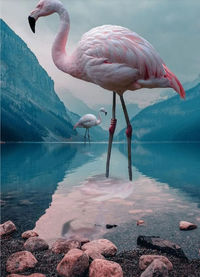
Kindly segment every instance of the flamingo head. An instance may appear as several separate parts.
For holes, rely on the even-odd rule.
[[[35,29],[36,21],[37,21],[39,17],[47,16],[52,14],[58,11],[62,4],[59,0],[40,0],[36,7],[30,14],[28,18],[31,29],[33,32],[34,33],[35,33]]]
[[[105,115],[107,115],[107,111],[102,107],[102,109],[101,107],[99,111],[105,113]]]

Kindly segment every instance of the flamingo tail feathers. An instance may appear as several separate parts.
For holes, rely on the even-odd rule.
[[[165,70],[167,79],[169,80],[170,84],[171,87],[179,94],[181,98],[185,98],[185,91],[183,87],[178,79],[167,67],[167,66],[163,64],[163,66]]]

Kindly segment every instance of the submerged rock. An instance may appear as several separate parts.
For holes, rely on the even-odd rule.
[[[26,230],[28,231],[23,232],[21,236],[22,236],[23,239],[27,239],[31,237],[35,237],[39,236],[35,231],[31,230]]]
[[[97,239],[99,240],[94,240],[88,243],[84,244],[81,248],[85,251],[85,250],[92,251],[102,254],[104,256],[114,256],[117,252],[117,247],[110,241],[106,239]]]
[[[110,277],[108,276],[117,277],[123,277],[123,272],[121,267],[118,263],[110,261],[99,259],[95,259],[91,264],[89,270],[89,277]]]
[[[106,224],[106,228],[108,229],[115,228],[119,225],[113,224],[114,225],[110,224]]]
[[[137,226],[144,225],[145,224],[144,220],[137,220]]]
[[[32,252],[37,251],[46,250],[50,247],[49,246],[46,242],[46,241],[38,237],[30,237],[24,244],[24,248],[29,251]]]
[[[72,249],[66,254],[59,264],[58,263],[57,270],[58,274],[64,277],[80,277],[85,275],[85,273],[89,266],[89,258],[82,250],[78,249]]]
[[[166,265],[168,270],[172,270],[173,269],[173,265],[172,264],[168,259],[167,257],[159,255],[142,255],[139,260],[139,267],[141,270],[145,270],[153,261],[157,259],[161,261]]]
[[[0,237],[6,235],[7,235],[17,230],[16,226],[15,225],[12,221],[8,220],[10,221],[7,221],[4,223],[0,225]]]
[[[197,225],[190,222],[184,221],[180,221],[179,226],[180,230],[192,230],[197,228]]]
[[[147,248],[160,250],[162,252],[168,253],[177,257],[187,259],[187,258],[185,254],[179,245],[176,244],[167,240],[161,239],[160,237],[156,236],[139,236],[137,239],[137,244],[141,246],[143,246]]]
[[[6,264],[6,268],[7,272],[13,273],[20,272],[24,271],[25,269],[34,268],[37,262],[36,258],[33,255],[33,254],[27,251],[21,251],[13,254],[9,257]]]
[[[77,240],[57,239],[59,240],[56,240],[53,244],[51,249],[52,251],[53,252],[58,254],[59,253],[64,253],[66,254],[69,250],[77,248],[80,249],[81,247],[81,242]]]

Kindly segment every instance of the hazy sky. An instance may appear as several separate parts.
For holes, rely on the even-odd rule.
[[[62,0],[70,15],[71,25],[70,33],[67,45],[67,52],[70,53],[75,49],[77,43],[83,34],[93,27],[106,24],[120,25],[128,28],[136,32],[148,40],[157,50],[170,69],[177,75],[182,83],[195,79],[200,72],[200,18],[199,14],[200,10],[200,0],[92,0]],[[97,103],[109,103],[112,97],[111,93],[97,86],[74,78],[58,70],[52,62],[51,53],[51,48],[54,38],[59,27],[59,17],[55,14],[38,20],[36,27],[36,34],[32,33],[29,27],[27,19],[30,12],[38,2],[37,0],[1,0],[1,16],[6,22],[27,44],[30,49],[34,52],[42,66],[44,67],[55,82],[55,88],[60,96],[68,90],[88,104],[93,105]],[[160,90],[140,90],[136,92],[127,92],[125,97],[128,102],[138,103],[141,106],[145,106],[155,101],[160,98]]]

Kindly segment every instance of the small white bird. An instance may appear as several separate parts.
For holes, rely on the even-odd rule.
[[[86,129],[84,137],[86,139],[88,133],[88,140],[90,141],[89,129],[94,126],[100,125],[102,121],[100,113],[102,112],[106,114],[104,115],[107,115],[107,111],[102,107],[99,111],[98,116],[98,120],[97,117],[95,115],[91,114],[87,114],[81,117],[79,121],[75,124],[74,129],[77,128],[84,128]]]

